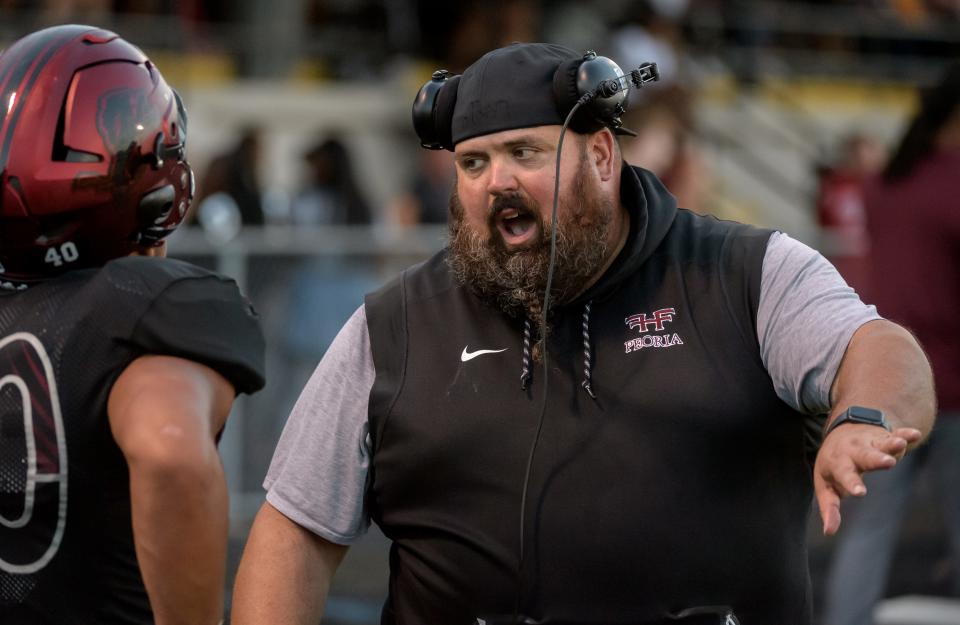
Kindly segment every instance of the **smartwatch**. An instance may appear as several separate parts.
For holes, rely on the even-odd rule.
[[[892,430],[880,410],[868,408],[860,406],[850,406],[834,420],[824,434],[824,438],[837,427],[846,423],[854,423],[870,425],[882,427],[888,431]]]

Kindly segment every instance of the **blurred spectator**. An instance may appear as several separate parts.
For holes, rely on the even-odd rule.
[[[339,138],[331,137],[317,143],[303,155],[309,171],[307,184],[293,200],[291,208],[291,220],[294,224],[312,226],[327,224],[339,224],[354,225],[371,223],[370,209],[362,195],[356,182],[349,152]]]
[[[378,260],[318,250],[315,256],[294,255],[283,259],[266,257],[250,268],[259,274],[261,291],[251,288],[251,298],[267,321],[264,332],[273,339],[268,342],[267,361],[269,379],[265,390],[254,399],[252,411],[281,415],[288,414],[303,385],[342,325],[363,301],[363,295],[379,287],[376,268]],[[337,136],[319,138],[305,150],[296,154],[303,162],[305,173],[303,185],[291,200],[286,194],[269,191],[264,196],[264,208],[269,225],[292,226],[294,236],[329,227],[370,225],[372,218],[371,210],[359,187],[349,147]],[[267,419],[251,426],[257,432],[248,440],[254,457],[265,462],[283,424],[283,420]],[[254,474],[267,469],[264,464],[249,469]],[[339,236],[369,236],[368,232],[350,233]]]
[[[120,14],[159,17],[164,22],[156,22],[159,28],[171,31],[174,27],[182,32],[183,45],[189,50],[198,51],[220,50],[222,45],[214,24],[229,21],[238,20],[243,14],[243,7],[225,0],[112,0],[113,12]]]
[[[44,0],[42,3],[44,19],[51,23],[64,23],[86,21],[93,23],[102,22],[112,12],[112,4],[110,0]]]
[[[960,0],[889,0],[889,4],[893,12],[905,26],[917,28],[931,23],[935,23],[939,20],[955,20],[960,18]]]
[[[451,2],[439,0],[423,0],[416,3],[421,35],[422,52],[447,68],[457,73],[480,57],[489,49],[515,41],[533,41],[539,39],[540,27],[540,3],[532,0],[471,0],[464,2]]]
[[[853,133],[843,139],[838,155],[832,164],[818,168],[819,184],[816,202],[817,219],[823,236],[821,249],[845,279],[861,296],[866,301],[871,301],[868,284],[870,267],[869,246],[864,199],[867,183],[874,176],[880,172],[886,160],[885,148],[878,140],[865,134]]]
[[[763,71],[761,64],[770,60],[767,52],[776,39],[771,27],[775,22],[776,4],[753,2],[749,0],[722,0],[718,2],[724,25],[724,43],[731,44],[730,48],[735,51],[730,59],[733,65],[732,69],[737,80],[745,87],[757,84],[761,78]]]
[[[954,593],[960,596],[960,468],[960,198],[960,63],[954,63],[936,87],[925,94],[918,112],[876,185],[867,189],[866,204],[873,265],[871,290],[880,313],[912,330],[928,352],[935,376],[940,415],[927,445],[910,454],[891,471],[869,474],[865,480],[869,494],[865,499],[844,502],[844,519],[828,582],[825,625],[869,625],[872,621],[871,614],[884,589],[900,523],[907,509],[908,486],[922,466],[937,491],[937,500],[945,513],[951,551]]]
[[[239,141],[231,150],[214,158],[208,166],[206,174],[201,183],[199,202],[200,220],[203,224],[204,201],[210,196],[221,193],[233,200],[243,225],[262,225],[264,221],[261,190],[258,171],[261,154],[261,132],[259,128],[249,127],[242,131]]]
[[[418,224],[446,224],[450,195],[455,179],[455,171],[453,153],[445,150],[419,150],[418,168],[407,190],[391,204],[389,213],[392,221],[401,226],[410,226]]]
[[[618,23],[623,24],[612,33],[613,57],[626,73],[647,62],[657,62],[661,79],[644,90],[667,88],[676,84],[684,84],[684,41],[680,25],[688,9],[688,0],[644,0],[630,3],[623,17]],[[643,97],[648,94],[641,92],[635,96]]]
[[[628,163],[643,167],[654,173],[677,199],[680,206],[701,213],[707,212],[707,193],[710,183],[710,174],[694,136],[694,118],[690,93],[677,86],[652,93],[638,103],[632,102],[623,120],[626,127],[638,133],[636,138],[622,138],[623,157]]]
[[[346,256],[319,255],[301,262],[292,270],[288,282],[278,286],[283,291],[273,297],[282,307],[277,312],[283,323],[277,330],[278,339],[274,346],[277,356],[272,378],[278,381],[270,390],[275,393],[272,405],[281,415],[285,409],[291,408],[301,387],[343,324],[363,301],[364,294],[375,289],[379,283],[375,270],[376,262],[364,263],[359,259]],[[358,186],[351,156],[347,147],[338,137],[329,137],[319,141],[303,155],[309,171],[306,184],[291,204],[290,223],[299,229],[329,226],[358,226],[372,224],[371,211]]]
[[[929,13],[927,3],[922,0],[890,0],[890,6],[894,12],[903,22],[907,26],[911,25],[915,26],[924,22],[928,17]]]
[[[960,0],[928,0],[928,7],[931,13],[940,17],[956,20],[960,19]]]
[[[542,40],[565,45],[577,51],[592,49],[606,56],[609,50],[596,49],[598,42],[609,41],[609,24],[613,18],[608,6],[606,11],[596,3],[591,3],[569,0],[555,3],[543,13]]]

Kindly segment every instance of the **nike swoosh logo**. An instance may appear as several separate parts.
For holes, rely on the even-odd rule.
[[[495,353],[499,353],[505,351],[510,348],[505,348],[497,350],[482,349],[471,352],[468,351],[468,346],[465,347],[461,355],[461,361],[466,362],[481,355]]]

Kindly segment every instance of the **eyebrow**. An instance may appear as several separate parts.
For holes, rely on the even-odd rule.
[[[472,158],[483,157],[487,155],[486,151],[480,150],[473,150],[468,152],[464,152],[455,156],[455,161],[459,163],[465,160]]]
[[[510,149],[525,145],[531,145],[541,147],[546,146],[551,144],[551,142],[546,141],[539,137],[534,135],[523,135],[514,139],[501,144],[503,148]]]
[[[534,135],[523,135],[514,139],[501,143],[493,145],[490,150],[481,149],[468,151],[461,154],[456,157],[457,160],[486,156],[491,151],[501,150],[508,151],[517,147],[526,146],[545,147],[552,146],[552,143]]]

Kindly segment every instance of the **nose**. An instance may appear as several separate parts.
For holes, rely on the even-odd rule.
[[[489,176],[487,182],[487,191],[492,195],[501,194],[507,192],[516,191],[518,188],[518,182],[514,168],[506,159],[495,158],[491,160],[489,168]]]

